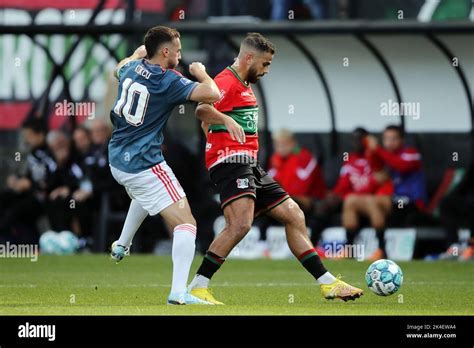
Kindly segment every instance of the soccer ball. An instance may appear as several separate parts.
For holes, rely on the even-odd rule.
[[[79,246],[79,241],[75,234],[73,232],[69,231],[63,231],[58,234],[58,241],[60,248],[60,253],[65,254],[71,254],[75,252],[78,248]]]
[[[63,231],[59,233],[52,231],[47,231],[41,235],[39,240],[40,250],[43,254],[49,254],[58,255],[71,254],[77,251],[79,245],[79,241],[77,237],[70,231]]]
[[[41,253],[46,254],[55,254],[59,252],[60,251],[60,247],[58,238],[58,234],[55,232],[50,230],[50,231],[45,232],[40,236],[39,243]]]
[[[368,287],[376,294],[382,296],[388,296],[394,294],[401,286],[403,282],[403,274],[401,268],[393,261],[385,259],[374,261],[368,268],[365,276]]]

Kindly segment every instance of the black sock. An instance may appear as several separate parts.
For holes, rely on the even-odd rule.
[[[326,269],[324,266],[316,250],[317,249],[312,248],[299,256],[298,259],[301,263],[306,269],[316,280],[328,271]]]
[[[384,237],[385,233],[385,229],[376,229],[376,234],[378,241],[378,245],[379,249],[381,249],[385,254],[385,241]]]
[[[346,243],[347,245],[351,245],[354,244],[355,237],[356,237],[359,231],[359,229],[346,229]]]
[[[209,279],[211,279],[215,272],[221,267],[225,260],[226,259],[215,254],[208,250],[204,256],[202,263],[200,267],[197,272],[197,274],[201,275]]]

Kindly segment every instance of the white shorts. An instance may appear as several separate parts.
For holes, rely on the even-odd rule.
[[[149,215],[156,215],[169,206],[185,197],[185,193],[170,167],[164,161],[151,168],[136,174],[127,173],[110,166],[112,175],[118,183],[124,186],[130,198],[136,200],[144,209],[148,211]]]

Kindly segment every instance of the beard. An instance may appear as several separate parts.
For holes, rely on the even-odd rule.
[[[256,68],[252,67],[250,67],[248,73],[247,80],[249,83],[254,84],[259,80],[259,78],[263,76],[263,73],[262,75],[258,75]]]
[[[167,69],[174,69],[179,65],[179,61],[169,61],[168,64]]]

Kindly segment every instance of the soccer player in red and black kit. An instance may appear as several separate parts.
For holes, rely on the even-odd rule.
[[[227,225],[211,244],[195,277],[189,286],[191,294],[206,301],[216,304],[223,304],[214,298],[208,287],[210,279],[221,266],[230,252],[250,230],[254,217],[265,214],[282,223],[285,227],[288,244],[292,252],[320,285],[322,294],[327,299],[339,298],[346,301],[361,297],[363,291],[350,285],[335,277],[325,269],[308,236],[303,212],[284,190],[267,174],[257,162],[258,144],[258,105],[251,86],[268,73],[275,51],[274,45],[259,33],[249,33],[241,43],[239,54],[234,64],[228,67],[215,77],[215,81],[220,91],[221,99],[213,105],[201,103],[196,110],[197,118],[204,118],[214,125],[203,124],[203,128],[207,134],[206,155],[206,166],[220,195],[221,204]],[[229,133],[225,126],[215,125],[218,121],[230,117],[240,124],[245,134]]]

